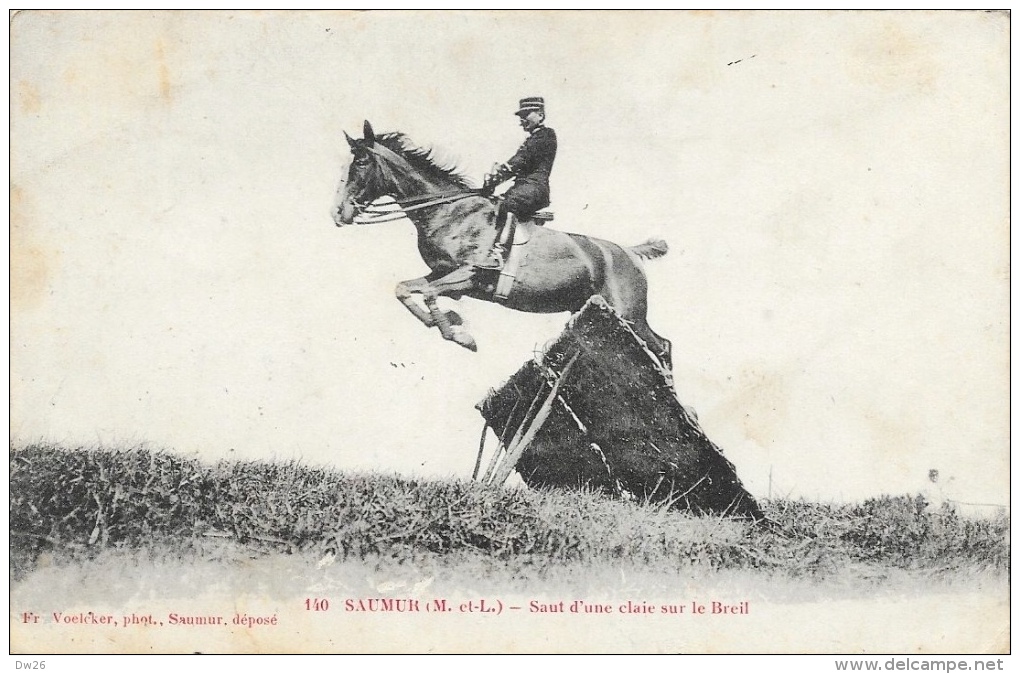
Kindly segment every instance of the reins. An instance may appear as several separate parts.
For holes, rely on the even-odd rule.
[[[473,189],[453,192],[428,194],[380,204],[355,202],[356,215],[355,224],[372,224],[392,221],[403,219],[409,213],[475,196],[480,196],[480,190]],[[362,219],[358,222],[360,215],[377,216]],[[387,206],[395,205],[399,208],[395,212]]]

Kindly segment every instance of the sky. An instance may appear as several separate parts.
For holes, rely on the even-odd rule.
[[[395,284],[426,273],[408,221],[337,229],[330,213],[348,153],[344,130],[358,138],[366,118],[378,132],[401,131],[478,181],[494,162],[507,160],[524,138],[513,114],[519,97],[542,95],[560,144],[552,179],[554,227],[631,245],[657,235],[671,244],[668,256],[648,263],[650,324],[673,343],[677,390],[754,495],[841,500],[925,490],[965,502],[1009,503],[1008,17],[984,12],[89,12],[31,12],[16,15],[11,30],[11,440],[114,447],[145,445],[205,459],[296,459],[314,465],[435,477],[470,477],[482,421],[473,406],[558,334],[569,317],[528,315],[470,299],[455,303],[480,347],[472,354],[423,327],[393,297]]]

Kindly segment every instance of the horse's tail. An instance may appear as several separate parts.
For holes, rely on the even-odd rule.
[[[649,260],[664,256],[668,251],[668,244],[663,239],[651,239],[641,244],[629,248],[629,250],[641,258]]]

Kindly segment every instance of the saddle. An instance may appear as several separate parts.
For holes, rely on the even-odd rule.
[[[554,220],[554,215],[552,211],[540,211],[529,219],[525,220],[515,220],[513,227],[504,227],[501,233],[500,240],[500,244],[509,249],[517,245],[523,245],[529,241],[535,226],[544,226],[546,222]]]

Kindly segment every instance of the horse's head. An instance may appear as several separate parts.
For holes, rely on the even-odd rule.
[[[385,194],[398,200],[445,192],[470,190],[470,183],[454,169],[434,162],[431,151],[415,146],[402,133],[387,133],[377,137],[367,120],[364,124],[364,137],[358,141],[344,133],[354,158],[339,188],[333,215],[337,226],[350,225],[358,214],[367,210],[366,206]]]
[[[383,178],[383,173],[380,169],[378,155],[373,150],[375,143],[375,135],[370,123],[365,120],[364,127],[364,139],[356,140],[345,132],[345,138],[350,146],[353,158],[346,175],[339,186],[334,214],[334,220],[337,226],[350,224],[366,204],[370,203],[384,194],[392,187]]]

